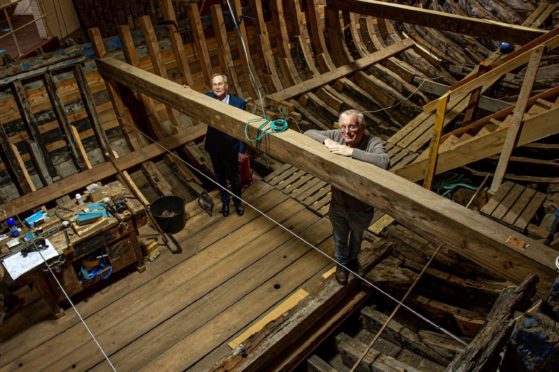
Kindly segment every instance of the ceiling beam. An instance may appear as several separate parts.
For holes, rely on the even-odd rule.
[[[507,42],[515,44],[524,44],[546,33],[547,31],[490,20],[463,16],[405,5],[371,0],[328,0],[327,6],[333,9],[373,16],[380,18],[390,19],[412,24],[488,39]]]
[[[357,197],[380,210],[387,212],[402,224],[432,241],[446,246],[506,279],[519,283],[530,273],[535,273],[541,277],[542,292],[549,285],[554,277],[554,262],[556,254],[551,248],[530,239],[477,213],[425,189],[394,174],[373,165],[330,153],[326,147],[296,131],[288,130],[281,133],[269,135],[266,150],[273,156],[285,162],[290,163]],[[245,141],[245,127],[248,126],[249,135],[254,139],[258,127],[264,120],[255,115],[220,102],[196,91],[125,63],[113,58],[105,58],[97,61],[99,71],[103,77],[114,80],[164,103],[219,130]]]

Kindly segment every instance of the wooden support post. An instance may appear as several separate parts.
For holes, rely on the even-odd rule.
[[[163,15],[166,21],[174,22],[172,24],[168,25],[167,28],[176,60],[178,68],[181,73],[183,79],[183,83],[191,87],[194,83],[184,47],[184,44],[181,36],[177,28],[177,20],[175,11],[171,0],[161,0],[160,4]]]
[[[423,185],[426,189],[431,190],[432,184],[433,179],[436,171],[437,162],[438,158],[438,151],[444,123],[446,111],[449,96],[450,95],[446,94],[437,100],[437,107],[436,118],[435,123],[433,129],[433,134],[429,149],[429,162],[426,171]]]
[[[244,20],[241,18],[243,14],[241,0],[233,0],[234,14],[231,16],[236,17],[236,21],[239,22],[239,27],[241,35],[243,40],[247,55],[248,55],[250,59],[251,54],[250,51],[250,47],[247,34]],[[248,64],[252,65],[252,60],[247,61],[247,59],[243,56],[245,52],[241,44],[241,40],[238,43],[238,50],[241,57],[241,62],[246,72],[248,72],[251,68]],[[254,71],[254,68],[251,69]]]
[[[261,48],[259,50],[261,53],[263,62],[266,68],[265,72],[269,77],[272,82],[273,86],[276,91],[283,89],[283,84],[280,79],[280,76],[277,70],[269,38],[265,21],[261,2],[257,0],[250,0],[249,3],[253,13],[256,18],[256,29],[257,37],[260,43]]]
[[[130,147],[134,149],[141,148],[146,141],[138,134],[136,125],[130,113],[124,104],[119,93],[115,82],[107,79],[104,80],[107,87],[107,91],[117,118],[123,132],[125,138]],[[98,58],[103,58],[106,54],[104,43],[98,28],[92,28],[88,30],[88,34],[93,47]]]
[[[319,14],[319,0],[307,0],[307,9],[310,28],[311,33],[311,37],[313,48],[317,57],[320,55],[324,58],[326,67],[331,68],[334,64],[330,56],[326,43],[324,36],[324,31],[321,26],[322,22],[320,21]]]
[[[14,80],[11,86],[20,114],[28,132],[30,138],[38,144],[40,151],[37,155],[41,157],[47,168],[48,174],[41,175],[46,179],[56,177],[57,173],[53,163],[52,162],[37,123],[26,95],[21,80]],[[39,168],[37,171],[40,172]]]
[[[43,78],[50,102],[61,129],[66,139],[67,146],[70,151],[70,154],[77,168],[80,170],[84,169],[85,165],[78,149],[78,145],[75,140],[69,122],[62,102],[58,95],[56,84],[54,83],[52,73],[48,71],[44,74]]]
[[[289,7],[290,15],[289,13],[288,17],[293,18],[294,30],[295,35],[295,39],[299,45],[303,54],[303,58],[309,69],[314,77],[318,76],[319,74],[313,59],[313,55],[309,46],[308,41],[310,38],[306,27],[306,23],[302,16],[302,13],[300,0],[293,0],[292,7]]]
[[[227,74],[230,79],[230,83],[233,87],[233,91],[239,95],[244,96],[240,82],[236,72],[235,66],[231,52],[221,6],[219,3],[211,6],[212,21],[215,34],[220,51],[219,55],[221,68]],[[240,59],[244,59],[242,55]]]
[[[161,57],[159,45],[150,17],[146,15],[141,17],[138,19],[148,51],[153,68],[155,73],[168,80],[168,73]],[[180,124],[178,117],[178,113],[168,106],[165,106],[166,111],[171,124],[171,130],[173,134],[178,133]],[[159,135],[164,135],[163,129],[158,128]],[[159,128],[161,123],[156,123]]]
[[[25,194],[31,192],[35,187],[32,183],[24,163],[15,145],[11,143],[3,127],[0,130],[0,154],[13,183],[20,194]]]
[[[530,95],[545,48],[545,46],[540,46],[535,48],[531,55],[521,88],[518,99],[513,112],[512,121],[509,127],[505,141],[492,182],[489,192],[494,193],[497,191],[501,184],[510,158],[519,136],[524,115]]]
[[[198,60],[202,70],[206,84],[209,84],[210,77],[212,74],[212,66],[202,24],[201,21],[199,9],[197,3],[190,3],[185,5],[187,14],[191,28],[191,32],[198,55]]]
[[[80,137],[79,132],[75,126],[73,125],[69,125],[71,133],[71,136],[76,145],[81,157],[81,159],[86,169],[92,169],[92,165],[87,154]]]
[[[290,85],[302,82],[292,58],[288,32],[285,17],[284,9],[282,0],[274,0],[271,5],[273,10],[272,12],[272,20],[274,25],[276,38],[276,45],[278,46],[280,57],[279,59],[280,67],[286,79],[288,79]]]
[[[80,64],[76,64],[73,70],[83,104],[92,128],[94,132],[103,154],[111,153],[109,152],[110,145],[100,121],[92,95],[88,84],[83,72],[83,66]]]
[[[135,150],[141,149],[144,141],[137,132],[138,130],[130,112],[126,107],[120,94],[118,83],[109,79],[105,79],[107,90],[120,125],[130,146]],[[117,168],[113,158],[117,156],[110,148],[110,144],[107,139],[107,149],[103,150],[106,157],[108,154],[108,159],[115,170],[119,175],[124,183],[128,185],[131,190],[137,196],[141,203],[145,205],[149,204],[147,199],[135,184],[127,170]],[[88,30],[89,36],[98,58],[104,57],[106,53],[103,40],[98,28],[93,28]],[[137,59],[132,38],[124,38],[121,36],[125,56],[131,60],[137,63]]]
[[[156,139],[164,138],[165,134],[161,128],[159,116],[156,109],[155,101],[139,92],[135,94],[129,90],[129,96],[138,98],[136,99],[128,99],[128,105],[135,105],[138,109],[128,110],[133,113],[133,118],[136,118],[136,122],[149,133],[150,136]],[[134,66],[139,67],[139,61],[137,57],[136,47],[135,47],[130,29],[128,25],[122,25],[118,27],[119,36],[122,41],[124,55],[127,61]],[[118,84],[115,86],[119,87],[118,91],[121,92],[122,88]]]
[[[53,183],[53,179],[50,176],[48,171],[47,166],[42,155],[42,153],[37,143],[32,140],[28,139],[24,141],[24,142],[33,164],[44,186]]]
[[[464,119],[461,125],[465,126],[471,123],[475,117],[481,96],[481,86],[471,92],[468,105],[465,112]],[[490,69],[490,64],[484,61],[477,66],[477,70],[476,75],[479,76],[486,72]]]
[[[20,172],[23,177],[22,182],[23,180],[23,185],[15,185],[17,186],[21,186],[23,190],[28,190],[25,192],[32,192],[37,190],[26,168],[23,160],[17,148],[13,143],[7,142],[11,148],[11,152],[15,158],[17,162],[17,172]]]

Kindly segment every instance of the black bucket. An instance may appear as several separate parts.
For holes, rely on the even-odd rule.
[[[172,196],[163,196],[152,203],[148,209],[162,230],[167,233],[173,234],[181,231],[184,227],[186,222],[185,213],[185,205],[186,201],[182,197],[170,195]],[[165,214],[169,214],[171,216],[165,216]]]

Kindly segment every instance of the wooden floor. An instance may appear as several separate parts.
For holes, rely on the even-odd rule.
[[[166,251],[142,273],[134,273],[77,304],[79,310],[118,370],[155,370],[206,369],[231,352],[228,342],[234,339],[253,323],[275,308],[298,289],[316,290],[325,279],[321,276],[333,267],[331,262],[247,206],[245,215],[241,217],[234,214],[224,219],[219,212],[211,217],[201,211],[194,202],[189,207],[190,218],[184,230],[176,235],[184,250],[183,254],[173,255]],[[109,366],[72,309],[68,309],[62,319],[41,321],[0,344],[0,365],[2,370],[87,370],[110,370]],[[248,201],[312,243],[332,254],[330,224],[326,217],[319,217],[296,200],[260,180],[246,190],[244,196]],[[42,301],[36,301],[36,311],[43,311]]]

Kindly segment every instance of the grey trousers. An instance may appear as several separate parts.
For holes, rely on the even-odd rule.
[[[344,265],[348,265],[351,260],[356,260],[361,249],[361,245],[365,229],[370,225],[373,215],[373,208],[365,211],[355,212],[341,207],[335,204],[335,202],[331,202],[329,210],[329,216],[333,229],[333,239],[335,251],[335,257],[338,262]]]

